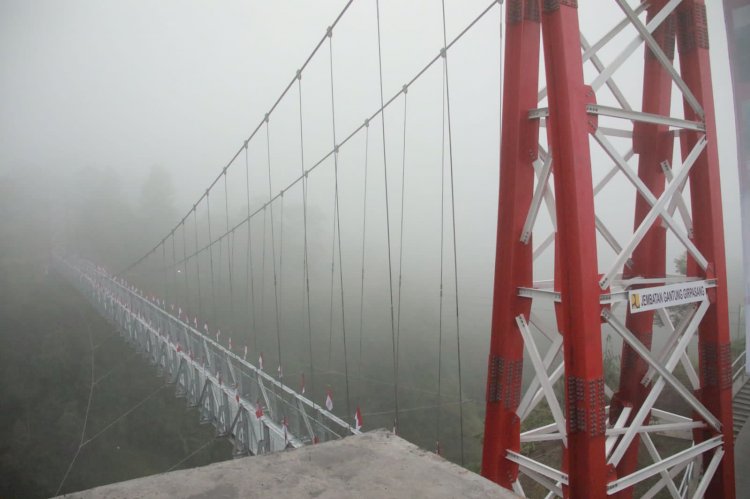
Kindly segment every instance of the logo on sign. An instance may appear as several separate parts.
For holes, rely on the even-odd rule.
[[[633,292],[630,297],[630,301],[631,311],[636,310],[640,308],[641,304],[640,294],[635,292]]]

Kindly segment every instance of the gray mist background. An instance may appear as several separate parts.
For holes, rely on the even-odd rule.
[[[132,259],[148,249],[184,215],[255,128],[343,6],[345,1],[221,2],[5,1],[0,2],[0,185],[24,186],[23,195],[46,207],[48,233],[58,244],[65,234],[69,213],[84,194],[96,200],[95,176],[108,189],[115,186],[131,203],[164,208],[157,213],[143,213],[144,232],[135,233],[125,221],[101,219],[102,228],[129,227],[111,241]],[[497,6],[449,51],[458,276],[466,397],[477,402],[468,426],[471,434],[480,432],[496,236],[501,74],[501,9]],[[394,280],[402,267],[401,319],[403,379],[424,378],[423,370],[432,369],[437,349],[441,206],[445,228],[446,335],[455,335],[452,257],[449,201],[441,205],[441,179],[448,183],[447,141],[443,140],[442,64],[438,62],[385,112]],[[340,149],[339,166],[342,255],[348,332],[355,342],[364,334],[368,372],[390,372],[390,328],[387,316],[387,260],[381,123],[375,119],[370,127],[368,156],[362,132]],[[335,30],[332,40],[336,141],[332,132],[329,48],[327,42],[303,74],[304,168],[311,167],[380,106],[375,1],[356,0]],[[723,194],[732,334],[738,331],[737,307],[743,302],[735,126],[721,2],[710,1],[708,9]],[[443,47],[441,1],[386,1],[381,2],[383,83],[386,101]],[[338,339],[343,332],[329,324],[333,189],[333,161],[329,158],[309,178],[308,218],[316,356],[324,358],[328,352],[329,326]],[[302,255],[302,194],[299,184],[285,193],[283,223],[278,202],[273,208],[285,277],[281,276],[284,344],[293,351],[296,334],[303,330],[301,283]],[[296,85],[273,113],[269,126],[273,195],[301,173],[299,98]],[[224,212],[224,185],[211,198],[214,236],[246,216],[245,157],[242,153],[227,175],[228,214]],[[620,177],[597,198],[597,209],[621,242],[631,233],[635,190]],[[266,132],[263,128],[248,147],[252,208],[260,206],[269,196]],[[623,17],[613,2],[580,1],[581,28],[592,43]],[[446,0],[447,40],[453,39],[490,1]],[[641,47],[615,75],[634,108],[639,109],[643,51]],[[365,327],[358,329],[365,159],[368,163]],[[273,312],[267,302],[258,308],[259,350],[275,351]],[[600,53],[605,63],[634,36],[630,29]],[[595,182],[609,170],[610,162],[592,146]],[[390,403],[383,402],[381,414],[366,418],[367,426],[390,426]],[[536,279],[551,278],[552,256],[548,250],[536,269]],[[246,327],[230,323],[238,345],[251,341]],[[541,242],[552,226],[543,212],[534,238]],[[170,189],[149,191],[142,186],[155,176]],[[256,217],[251,229],[256,241],[268,232]],[[681,252],[671,237],[669,264]],[[23,221],[26,213],[12,209],[7,216]],[[602,248],[600,268],[614,255]],[[674,108],[680,110],[682,101],[674,91]],[[333,356],[340,367],[339,341]],[[270,288],[258,295],[270,301]],[[624,153],[628,141],[616,142]],[[201,320],[214,320],[206,311]]]

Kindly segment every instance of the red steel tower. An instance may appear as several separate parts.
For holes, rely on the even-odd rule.
[[[723,225],[706,10],[704,0],[654,0],[634,6],[628,0],[600,0],[595,3],[621,12],[624,20],[592,42],[580,30],[578,0],[506,0],[506,33],[498,230],[482,475],[523,495],[534,489],[566,498],[647,495],[666,489],[673,497],[735,497],[731,398],[732,381]],[[680,450],[667,449],[657,443],[664,431],[687,439]],[[687,275],[670,272],[667,261],[686,252]],[[642,105],[629,102],[628,93],[634,82],[642,89]],[[540,61],[544,62],[545,87],[540,90]],[[620,354],[605,356],[604,342]],[[675,106],[673,94],[683,102]]]

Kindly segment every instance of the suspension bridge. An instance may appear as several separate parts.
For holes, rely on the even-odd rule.
[[[53,264],[125,338],[169,379],[183,398],[232,442],[235,456],[266,454],[340,439],[382,426],[407,438],[428,427],[430,436],[416,438],[432,451],[465,465],[474,441],[465,428],[483,412],[480,474],[523,497],[735,497],[733,396],[744,384],[744,359],[732,359],[719,162],[706,7],[702,0],[607,1],[543,0],[491,1],[449,38],[442,4],[442,43],[395,93],[385,94],[380,2],[374,1],[377,104],[351,130],[341,130],[341,88],[347,86],[336,67],[337,30],[356,1],[348,0],[273,104],[194,204],[151,248],[124,269],[110,269],[70,253],[56,252]],[[500,181],[493,296],[488,359],[462,353],[464,301],[456,172],[465,167],[455,149],[454,53],[464,40],[489,25],[499,29],[498,50],[502,47],[501,124],[492,146],[499,150]],[[437,146],[426,161],[410,158],[411,133],[433,117]],[[306,87],[312,64],[322,63],[328,109],[310,119],[305,92],[322,81],[319,74]],[[487,360],[485,400],[477,405],[465,376]],[[622,18],[590,35],[584,22],[599,9]],[[424,87],[430,78],[438,93],[428,118],[409,101],[437,93]],[[411,342],[435,347],[435,366],[404,345]],[[409,288],[410,257],[423,267],[422,286]],[[687,253],[686,275],[670,272],[667,258]],[[417,254],[404,255],[405,241],[425,226]],[[435,207],[432,225],[410,210],[425,202]],[[331,142],[323,154],[309,157],[324,127]],[[292,110],[295,125],[273,128],[281,109]],[[412,292],[432,304],[414,312]],[[412,336],[417,321],[430,333]],[[283,144],[284,152],[272,154],[272,141]],[[368,354],[376,355],[376,368],[365,365]],[[607,198],[629,199],[614,208]],[[417,376],[430,378],[418,387]]]

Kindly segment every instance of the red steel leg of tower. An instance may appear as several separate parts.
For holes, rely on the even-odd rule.
[[[704,277],[717,279],[717,286],[709,291],[710,306],[699,327],[699,362],[701,383],[700,396],[703,403],[721,422],[725,454],[707,492],[706,497],[731,499],[735,497],[733,437],[731,354],[728,321],[728,307],[724,237],[717,139],[714,109],[705,3],[698,0],[684,0],[678,10],[678,42],[681,73],[684,80],[702,106],[705,116],[703,120],[684,102],[686,119],[704,121],[706,128],[707,146],[694,165],[690,175],[691,202],[695,244],[710,263]],[[685,136],[683,143],[683,155],[687,154],[698,139],[698,133],[692,132]],[[693,261],[688,270],[702,274]],[[713,436],[711,431],[706,430],[702,438]]]
[[[506,459],[506,450],[520,451],[520,424],[516,412],[520,399],[523,353],[523,343],[515,321],[516,315],[523,314],[528,317],[531,303],[529,299],[516,296],[518,286],[532,287],[532,246],[521,242],[521,233],[533,194],[534,174],[532,163],[537,156],[538,146],[538,121],[528,119],[528,111],[537,105],[540,40],[539,12],[537,0],[508,0],[506,4],[507,29],[505,47],[502,142],[500,164],[500,188],[492,326],[488,373],[486,414],[482,466],[482,475],[509,489],[517,478],[518,466]]]
[[[606,498],[606,484],[609,478],[605,458],[605,407],[602,366],[600,305],[591,163],[588,135],[594,125],[586,112],[586,104],[593,100],[593,93],[584,85],[577,5],[576,0],[543,1],[542,27],[549,106],[548,138],[553,160],[558,228],[556,250],[564,267],[556,284],[561,293],[561,322],[558,326],[564,338],[564,349],[566,388],[566,412],[568,439],[567,458],[569,485],[564,489],[567,497]]]
[[[667,126],[640,122],[635,125],[633,146],[634,152],[639,154],[638,174],[647,188],[658,198],[665,189],[665,177],[660,163],[673,157],[674,138]],[[610,421],[616,421],[623,407],[632,406],[632,415],[636,415],[650,388],[640,383],[648,368],[647,364],[629,345],[623,345],[619,389],[613,399],[610,410]],[[658,278],[666,275],[666,228],[656,221],[633,252],[631,266],[625,268],[623,278],[641,277],[648,278]],[[670,115],[671,102],[672,78],[646,45],[645,52],[642,111],[664,116]],[[626,318],[626,326],[649,350],[651,346],[654,312],[631,314],[628,310]],[[672,60],[674,53],[674,17],[670,17],[652,34],[666,55]],[[640,438],[636,436],[617,468],[617,476],[622,477],[636,471]],[[652,208],[641,194],[636,194],[634,225],[635,231]],[[648,21],[661,10],[666,1],[662,0],[651,4],[647,11]],[[634,489],[630,488],[620,493],[618,497],[632,497]]]

